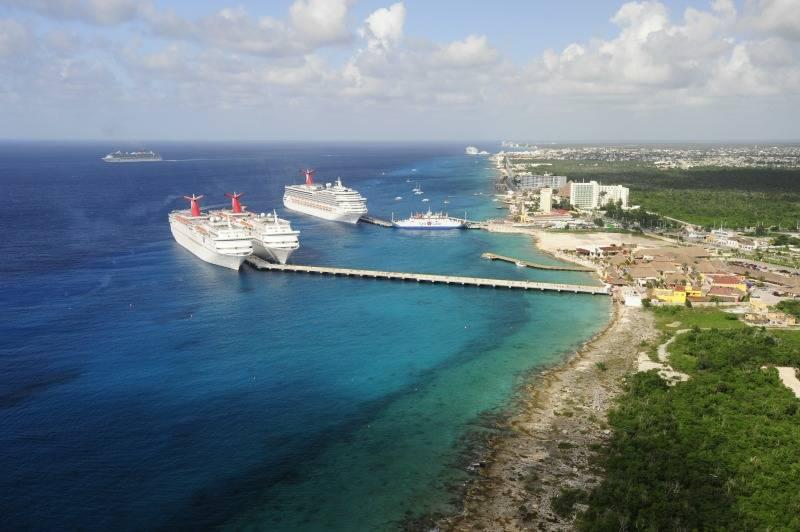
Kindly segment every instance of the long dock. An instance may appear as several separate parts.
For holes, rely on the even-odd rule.
[[[504,288],[520,290],[532,290],[595,295],[610,295],[606,287],[570,284],[550,283],[530,281],[483,278],[430,274],[329,267],[311,266],[288,264],[284,265],[271,263],[251,255],[246,261],[250,265],[258,270],[267,271],[301,273],[386,280],[394,280],[411,282],[482,287],[487,288]]]
[[[589,268],[580,266],[560,265],[557,266],[540,264],[529,261],[487,252],[480,256],[484,259],[502,261],[516,264],[517,265],[535,269],[557,271],[591,272],[595,270]]]

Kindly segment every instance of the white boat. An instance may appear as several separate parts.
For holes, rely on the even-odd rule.
[[[366,199],[354,189],[346,187],[341,183],[341,179],[337,179],[335,184],[327,183],[323,186],[315,184],[313,180],[314,170],[305,170],[306,183],[301,185],[290,185],[286,186],[283,200],[285,208],[298,212],[330,220],[356,224],[363,215],[367,214]]]
[[[424,202],[428,202],[431,200],[428,198],[424,198],[420,201]]]
[[[184,197],[191,202],[190,210],[182,210],[172,211],[169,215],[170,228],[173,236],[178,243],[199,258],[212,264],[236,270],[240,269],[242,262],[254,252],[249,232],[218,216],[201,213],[199,203],[203,196],[196,196]]]
[[[429,210],[425,213],[417,213],[404,220],[396,220],[392,219],[393,225],[398,228],[405,229],[437,230],[450,229],[458,229],[463,228],[465,224],[465,220],[452,217],[443,212],[434,213]]]
[[[242,206],[239,199],[243,194],[233,192],[225,195],[231,199],[231,209],[219,211],[219,215],[232,221],[234,225],[241,227],[249,232],[252,240],[253,253],[259,257],[270,261],[285,264],[289,258],[299,247],[299,231],[293,230],[289,221],[278,217],[277,213],[273,210],[271,214],[247,212],[246,206]]]
[[[400,196],[396,196],[398,197],[393,198],[397,201],[404,199]]]
[[[119,150],[108,154],[101,159],[102,161],[110,163],[142,162],[157,162],[162,160],[162,157],[157,153],[151,150],[142,150],[130,152],[123,152]]]

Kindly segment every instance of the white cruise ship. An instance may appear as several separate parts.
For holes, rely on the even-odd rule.
[[[231,209],[220,211],[220,215],[231,220],[234,225],[244,228],[250,233],[253,247],[253,253],[260,258],[282,264],[286,264],[291,254],[299,248],[299,231],[293,230],[289,221],[278,217],[276,212],[269,214],[262,213],[258,214],[246,211],[246,206],[242,206],[239,199],[244,194],[235,192],[226,194],[231,200]]]
[[[366,199],[355,190],[342,185],[341,179],[337,179],[335,184],[327,183],[323,186],[313,183],[313,170],[305,170],[306,183],[301,185],[286,185],[283,199],[285,208],[298,212],[330,220],[356,224],[363,215],[367,214]]]
[[[169,215],[170,228],[174,238],[182,246],[206,262],[235,270],[239,270],[243,261],[253,253],[253,246],[249,232],[242,228],[234,225],[230,221],[213,214],[202,214],[200,210],[199,201],[203,196],[196,196],[184,197],[191,202],[191,209],[172,211]]]
[[[403,229],[437,230],[448,229],[458,229],[463,228],[465,224],[465,220],[460,219],[449,216],[443,212],[433,213],[429,209],[427,213],[417,213],[404,220],[392,220],[395,227]]]
[[[138,151],[128,152],[116,151],[108,154],[101,159],[105,162],[114,163],[137,162],[155,162],[162,161],[161,155],[151,150],[142,150]]]

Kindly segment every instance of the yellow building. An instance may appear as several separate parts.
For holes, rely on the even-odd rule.
[[[656,288],[651,290],[651,296],[665,303],[679,305],[685,304],[686,300],[687,292],[683,290],[664,289]]]

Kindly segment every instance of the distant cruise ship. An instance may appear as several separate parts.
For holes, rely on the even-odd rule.
[[[203,196],[193,196],[184,198],[191,202],[191,209],[172,211],[169,215],[169,221],[172,234],[178,243],[198,257],[207,262],[235,270],[239,270],[243,261],[254,252],[250,234],[247,230],[232,224],[230,220],[225,219],[212,213],[204,215],[200,210],[199,201]]]
[[[219,211],[222,217],[231,220],[233,224],[248,231],[252,239],[253,253],[261,258],[282,264],[287,262],[291,254],[299,248],[299,231],[293,230],[289,221],[278,217],[276,211],[270,214],[246,212],[246,207],[242,206],[239,199],[243,194],[234,192],[225,195],[231,199],[231,209]]]
[[[342,185],[341,179],[337,179],[335,184],[326,183],[324,186],[315,184],[313,180],[313,170],[305,170],[306,183],[302,185],[286,185],[283,201],[286,208],[294,211],[319,217],[324,219],[356,224],[363,215],[367,214],[366,199],[355,190]]]
[[[460,219],[449,216],[443,212],[433,213],[429,209],[427,213],[417,213],[404,220],[392,220],[396,228],[407,229],[440,230],[443,229],[459,229],[465,227],[465,220]]]
[[[128,152],[116,151],[108,154],[101,159],[105,162],[113,163],[136,162],[153,162],[162,161],[161,155],[151,150],[139,151]]]

